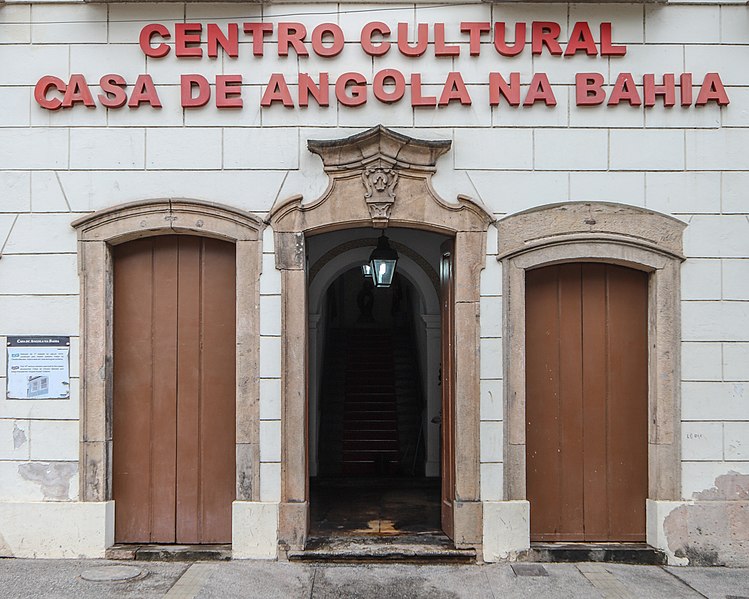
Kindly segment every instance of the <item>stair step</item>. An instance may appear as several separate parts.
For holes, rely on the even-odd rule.
[[[391,414],[396,415],[396,405],[381,404],[370,402],[363,402],[356,405],[346,406],[344,411],[345,417],[356,414],[360,415],[365,414],[373,416],[380,414],[387,415]]]
[[[390,563],[441,564],[468,564],[476,562],[476,551],[472,549],[455,549],[446,537],[443,542],[435,542],[429,537],[423,536],[411,538],[401,536],[384,540],[378,537],[362,539],[352,537],[337,539],[327,539],[319,541],[312,539],[308,540],[306,549],[302,551],[288,551],[289,561],[325,563],[358,563],[367,564]]]
[[[355,433],[353,432],[384,431],[393,431],[393,419],[385,420],[378,419],[374,420],[361,419],[363,420],[349,420],[346,424],[346,432]]]
[[[390,424],[389,430],[397,430],[397,415],[394,410],[391,412],[357,412],[347,413],[343,422],[343,430],[358,430],[355,426],[351,426],[353,422],[358,424],[362,423],[366,424],[371,419],[375,419],[384,422],[389,422]],[[384,428],[380,430],[388,430]]]
[[[547,563],[552,562],[610,562],[649,565],[665,565],[666,557],[663,552],[643,543],[531,543],[531,547],[526,553],[524,560]]]
[[[378,450],[371,450],[343,451],[343,462],[377,462],[378,460],[393,461],[398,461],[399,451],[392,449],[382,449]]]
[[[351,452],[357,452],[366,451],[379,452],[392,451],[397,453],[399,448],[399,444],[397,439],[369,439],[355,440],[345,440],[343,445],[344,453]]]
[[[344,431],[344,441],[358,441],[373,440],[378,441],[389,440],[398,441],[398,431],[391,428],[392,429],[368,430],[348,430]]]

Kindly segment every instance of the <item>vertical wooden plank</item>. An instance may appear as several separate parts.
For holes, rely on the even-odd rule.
[[[584,473],[585,535],[580,539],[590,541],[602,541],[609,539],[608,522],[608,498],[606,482],[607,473],[606,404],[608,381],[607,373],[609,369],[606,308],[606,264],[584,264],[583,269],[582,304],[583,308],[583,386],[584,436],[583,451]]]
[[[562,477],[559,466],[559,424],[560,420],[559,383],[559,314],[558,306],[559,267],[554,266],[526,272],[526,471],[527,497],[530,503],[530,515],[531,541],[556,540],[560,529],[560,493]]]
[[[152,430],[150,439],[152,472],[151,499],[153,508],[151,518],[151,541],[159,543],[175,542],[176,464],[176,403],[177,309],[177,260],[178,248],[175,236],[153,237],[153,267],[152,278],[153,284],[151,332],[152,340],[152,387],[151,402]],[[144,363],[145,368],[149,368],[149,363]]]
[[[647,431],[648,419],[648,345],[647,341],[648,275],[643,272],[616,266],[608,266],[607,320],[609,324],[608,355],[608,404],[606,427],[608,438],[607,470],[608,476],[606,481],[609,500],[608,510],[610,538],[623,541],[645,541],[646,522],[645,505],[648,489]]]
[[[115,514],[115,541],[125,543],[150,541],[151,504],[150,497],[151,480],[150,455],[151,416],[150,403],[152,382],[151,375],[152,349],[150,323],[152,319],[152,242],[147,239],[113,248],[113,290],[114,308],[113,331],[113,473],[112,492],[117,508]]]
[[[454,432],[454,354],[455,349],[454,312],[454,279],[453,275],[454,255],[454,242],[450,239],[441,246],[442,253],[440,277],[441,291],[441,374],[442,396],[441,453],[442,498],[441,503],[441,519],[442,529],[448,537],[454,538],[454,512],[455,486],[454,473],[455,463]]]
[[[559,482],[560,522],[558,540],[579,540],[584,533],[583,506],[583,370],[582,349],[583,345],[582,318],[582,264],[567,264],[559,266],[558,306],[559,330],[558,349],[559,361],[559,434],[558,457],[560,478]]]
[[[201,266],[201,303],[200,324],[201,344],[199,409],[200,433],[199,461],[200,465],[200,514],[201,530],[200,543],[231,543],[231,523],[232,503],[236,496],[235,474],[236,470],[235,444],[236,436],[236,287],[235,248],[233,244],[204,238]]]
[[[201,238],[184,236],[178,238],[179,249],[177,313],[178,317],[177,368],[177,458],[176,483],[177,543],[200,543],[199,516],[199,478],[201,472],[199,458],[199,425],[200,363],[201,341],[200,334],[201,292]]]

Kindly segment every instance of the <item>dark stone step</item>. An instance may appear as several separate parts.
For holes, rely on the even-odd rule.
[[[165,544],[161,545],[151,544],[146,545],[130,544],[117,544],[107,549],[104,556],[108,559],[146,561],[226,561],[232,559],[232,549],[230,544],[198,545],[189,545]]]
[[[526,553],[524,561],[529,561],[546,563],[561,562],[607,562],[646,565],[666,565],[666,557],[664,553],[644,543],[532,543],[530,548]]]
[[[324,539],[310,539],[304,551],[288,551],[289,561],[321,563],[352,563],[371,564],[384,563],[443,564],[468,564],[476,562],[476,551],[472,549],[455,549],[447,539],[438,543],[434,542],[427,536],[413,536],[398,535],[389,537],[344,537]]]

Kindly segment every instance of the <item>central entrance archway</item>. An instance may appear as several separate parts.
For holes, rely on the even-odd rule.
[[[361,268],[377,244],[380,230],[357,228],[311,236],[307,239],[309,316],[309,460],[311,515],[310,532],[316,543],[335,538],[405,537],[416,534],[441,535],[440,449],[445,431],[441,425],[442,409],[439,270],[445,236],[413,229],[389,228],[386,232],[390,246],[398,252],[398,267],[391,287],[377,289]]]
[[[449,336],[452,341],[460,340],[462,350],[453,353],[454,418],[450,424],[455,458],[445,465],[450,474],[447,495],[450,505],[444,516],[452,520],[451,530],[456,548],[480,546],[482,535],[482,518],[479,485],[479,381],[477,356],[479,352],[479,276],[484,264],[486,231],[493,218],[484,207],[461,196],[456,203],[447,203],[435,194],[430,182],[438,158],[450,149],[450,141],[416,140],[381,127],[375,128],[343,140],[308,142],[309,150],[320,156],[330,180],[329,188],[320,199],[304,204],[299,196],[278,202],[271,211],[270,222],[274,232],[276,266],[281,272],[282,294],[282,460],[281,503],[279,513],[279,544],[281,550],[304,550],[309,530],[309,378],[314,375],[308,369],[308,320],[306,307],[311,299],[307,292],[308,268],[306,241],[317,234],[356,228],[404,228],[432,232],[453,239],[451,295],[449,305],[453,321]]]

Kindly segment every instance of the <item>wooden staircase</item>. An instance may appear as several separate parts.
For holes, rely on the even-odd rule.
[[[421,386],[414,343],[407,328],[387,329],[361,328],[332,329],[327,336],[322,384],[319,456],[319,475],[323,477],[354,476],[411,476],[424,474],[416,456],[423,458],[423,446],[419,444],[422,413]]]
[[[400,462],[400,450],[397,405],[395,391],[395,369],[393,355],[393,341],[391,331],[374,329],[358,329],[350,332],[347,341],[343,411],[343,439],[341,472],[345,475],[391,475],[398,473]]]

